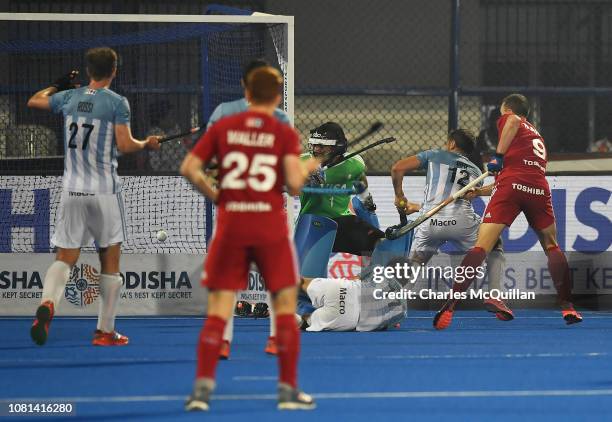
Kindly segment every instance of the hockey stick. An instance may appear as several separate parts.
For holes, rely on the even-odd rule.
[[[353,188],[322,187],[312,186],[306,186],[302,188],[302,193],[312,194],[331,195],[357,195],[363,192],[366,188],[364,182],[355,182]]]
[[[393,137],[388,137],[390,138],[385,138],[368,145],[352,153],[344,153],[343,155],[334,157],[339,161],[329,163],[322,166],[322,171],[340,164],[345,161],[353,157],[377,146],[386,143],[391,143],[397,140]]]
[[[442,209],[464,195],[470,190],[476,186],[490,174],[485,172],[451,196],[430,210],[423,214],[411,223],[397,229],[390,231],[385,235],[387,239],[392,240],[396,239],[406,234],[436,214]]]
[[[194,127],[187,131],[177,134],[164,137],[160,138],[158,142],[161,144],[166,142],[180,138],[182,138],[195,133],[199,132],[201,129],[200,127]]]
[[[370,136],[382,129],[383,125],[384,126],[382,122],[378,121],[374,123],[373,123],[371,127],[364,133],[351,141],[347,144],[347,148],[350,148],[369,136]]]

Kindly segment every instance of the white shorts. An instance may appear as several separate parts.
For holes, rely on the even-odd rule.
[[[451,242],[461,251],[466,251],[472,247],[476,242],[480,223],[480,218],[475,214],[460,214],[452,216],[434,216],[416,228],[414,235],[410,257],[414,258],[417,254],[422,262],[427,262],[446,241]]]
[[[360,311],[360,299],[361,285],[360,281],[351,281],[344,279],[322,278],[317,278],[312,280],[307,289],[307,293],[315,310],[311,315],[310,320],[310,325],[306,331],[348,331],[355,330],[358,323]]]
[[[68,249],[92,246],[94,240],[97,247],[104,248],[114,244],[123,242],[127,239],[124,204],[121,193],[111,194],[93,194],[63,191],[55,223],[55,230],[51,241],[54,246]]]

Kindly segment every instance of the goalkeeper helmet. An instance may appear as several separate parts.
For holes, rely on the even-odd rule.
[[[321,145],[332,146],[332,150],[331,157],[337,156],[346,153],[348,142],[342,128],[338,123],[332,122],[328,122],[310,131],[310,136],[308,141],[311,151],[313,145]]]

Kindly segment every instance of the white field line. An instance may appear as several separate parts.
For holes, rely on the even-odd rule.
[[[316,399],[323,400],[356,399],[410,399],[433,398],[476,398],[497,397],[501,398],[524,397],[563,397],[612,396],[612,389],[574,389],[572,390],[494,390],[488,391],[484,390],[462,391],[411,391],[389,392],[320,393],[312,394]],[[143,396],[127,396],[85,397],[81,396],[67,397],[44,397],[34,398],[30,397],[6,398],[0,399],[0,403],[40,402],[103,403],[150,402],[184,401],[187,395],[145,395]],[[247,394],[225,395],[213,395],[213,400],[239,401],[246,400],[277,400],[277,394]]]

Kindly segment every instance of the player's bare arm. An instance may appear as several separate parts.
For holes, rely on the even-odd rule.
[[[287,190],[290,195],[299,195],[301,189],[310,174],[311,173],[319,168],[321,164],[321,159],[312,157],[306,160],[300,160],[299,156],[295,155],[286,155],[283,159],[283,166]]]
[[[508,116],[508,118],[503,128],[498,145],[496,151],[499,154],[505,154],[510,146],[512,141],[516,135],[520,126],[521,120],[519,116],[515,115]]]
[[[50,97],[54,94],[61,91],[75,88],[81,86],[73,82],[79,73],[77,70],[72,70],[72,71],[56,79],[50,86],[35,93],[28,101],[27,107],[45,110],[51,110],[50,103]]]
[[[119,151],[123,153],[130,153],[140,151],[146,148],[155,150],[159,149],[159,136],[149,136],[143,141],[135,139],[132,135],[130,127],[127,125],[115,125],[115,135]]]
[[[410,214],[418,211],[420,208],[419,204],[410,202],[407,200],[403,191],[403,177],[408,172],[416,170],[420,167],[420,162],[417,156],[411,156],[400,160],[395,163],[394,164],[391,169],[391,176],[395,194],[395,205],[399,211],[406,214]]]
[[[185,158],[180,167],[180,174],[189,180],[196,188],[200,192],[215,203],[217,202],[219,193],[215,186],[216,184],[215,180],[207,175],[204,170],[204,163],[200,158],[190,152]]]
[[[50,97],[54,94],[58,92],[56,88],[51,86],[41,90],[37,92],[28,100],[27,105],[28,107],[37,109],[46,110],[51,110],[50,103]]]
[[[474,188],[464,195],[464,199],[471,200],[479,196],[491,196],[495,183],[484,186],[475,188]]]

